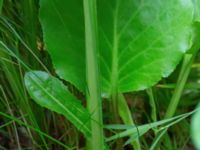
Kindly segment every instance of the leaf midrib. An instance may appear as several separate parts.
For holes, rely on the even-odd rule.
[[[83,122],[79,119],[72,113],[67,109],[65,107],[62,103],[58,102],[60,101],[56,99],[53,95],[49,94],[49,92],[45,90],[47,89],[44,88],[33,79],[32,78],[30,79],[46,93],[44,94],[46,94],[51,98],[53,98],[51,99],[55,102],[62,108],[72,116],[75,120],[81,124],[81,127],[82,125],[84,129],[85,128],[90,135],[91,133],[88,127],[87,129],[87,125],[86,127]]]
[[[111,86],[112,84],[111,89],[112,87],[111,92],[112,94],[116,94],[118,89],[117,90],[118,80],[118,48],[119,40],[117,28],[118,26],[117,21],[118,23],[118,12],[119,4],[119,0],[116,1],[115,12],[113,13],[114,17],[114,21],[113,36],[113,45],[112,58],[112,62],[111,77]]]

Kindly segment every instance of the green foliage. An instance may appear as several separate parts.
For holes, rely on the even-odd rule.
[[[159,2],[159,0],[154,1],[150,0],[146,1],[133,1],[129,0],[125,1],[117,0],[110,1],[102,0],[97,0],[97,8],[98,30],[99,36],[97,41],[88,41],[85,38],[89,32],[84,33],[88,25],[84,20],[83,2],[76,0],[65,1],[51,0],[40,0],[40,19],[44,34],[44,40],[47,48],[50,54],[57,74],[63,79],[75,85],[80,91],[84,92],[92,87],[86,84],[86,75],[95,73],[93,72],[87,72],[88,65],[85,54],[86,53],[85,46],[87,50],[96,42],[99,44],[99,57],[98,61],[100,69],[101,92],[102,96],[109,96],[117,93],[128,92],[136,90],[143,90],[153,85],[163,77],[166,77],[173,71],[185,52],[192,47],[191,41],[193,25],[192,24],[194,20],[198,20],[199,16],[198,8],[195,6],[195,14],[193,14],[194,4],[199,2],[187,0],[174,2],[173,0]],[[124,104],[125,112],[119,109],[122,118],[124,121],[124,114],[130,116],[129,108]],[[53,107],[46,105],[47,108],[56,111]],[[127,122],[133,123],[130,118]],[[177,104],[178,106],[179,99],[177,99]],[[179,93],[180,96],[183,89]],[[177,108],[173,105],[173,109]],[[93,34],[91,29],[91,35]],[[174,111],[170,113],[174,114]],[[190,68],[188,72],[189,75]],[[184,87],[184,82],[182,87]]]
[[[82,91],[86,92],[85,91],[86,80],[86,76],[85,71],[86,71],[85,62],[85,54],[84,47],[85,49],[84,38],[84,25],[83,6],[82,1],[78,0],[40,0],[40,21],[41,21],[44,34],[44,40],[48,50],[53,60],[54,66],[58,75],[64,79],[69,81]]]
[[[3,0],[0,0],[0,14],[2,10]]]
[[[197,149],[200,150],[200,107],[198,107],[198,110],[193,117],[192,120],[191,128],[192,132],[192,138],[195,144]]]
[[[115,89],[120,92],[126,92],[136,90],[141,90],[153,85],[154,84],[163,77],[168,76],[173,70],[184,52],[190,47],[189,42],[189,37],[190,27],[192,16],[192,5],[190,1],[178,1],[174,2],[173,0],[163,1],[156,0],[138,1],[127,0],[126,2],[119,0],[109,2],[105,0],[103,1],[99,1],[99,24],[101,25],[100,29],[101,52],[102,60],[105,60],[105,65],[109,66],[111,63],[110,70],[110,74],[109,78],[106,76],[104,62],[101,62],[102,77],[111,81],[109,84],[111,89]],[[109,87],[105,86],[105,91],[108,92]],[[109,40],[111,44],[108,44]],[[103,82],[106,86],[105,82]]]
[[[85,136],[89,137],[91,133],[89,121],[90,121],[90,116],[86,109],[81,105],[80,101],[77,100],[68,90],[61,81],[60,81],[56,78],[51,76],[44,72],[38,71],[31,71],[33,72],[28,72],[25,76],[25,84],[29,93],[31,96],[35,101],[35,102],[44,107],[63,115],[70,121],[81,131],[85,134]]]
[[[192,0],[192,1],[194,5],[195,10],[194,13],[194,20],[199,22],[200,20],[200,1],[198,0]]]
[[[158,82],[161,78],[169,75],[174,69],[185,51],[190,48],[191,26],[193,15],[193,6],[190,0],[178,1],[174,2],[174,0],[162,1],[156,0],[138,1],[126,0],[128,1],[116,0],[109,1],[105,0],[97,1],[99,36],[100,59],[99,59],[101,75],[102,93],[107,95],[116,92],[125,92],[144,89]],[[85,62],[84,29],[84,22],[83,17],[82,2],[77,0],[72,0],[68,1],[62,0],[41,0],[40,18],[43,28],[46,45],[51,56],[57,72],[59,76],[77,86],[81,91],[85,91]]]
[[[111,149],[121,150],[132,149],[138,150],[149,149],[165,149],[169,150],[178,149],[190,150],[192,146],[189,139],[190,121],[189,116],[197,111],[191,111],[199,102],[199,60],[200,56],[197,52],[200,47],[200,0],[194,0],[71,0],[0,0],[0,11],[2,11],[0,18],[0,137],[0,149],[60,149],[65,148],[94,150]],[[195,145],[199,149],[199,110],[192,119],[192,137]],[[170,134],[166,133],[170,127]],[[32,70],[45,70],[45,72]],[[82,133],[77,132],[77,128]],[[144,90],[137,92],[131,91]],[[155,85],[159,80],[159,84]]]
[[[104,127],[108,129],[123,130],[123,129],[126,131],[123,131],[117,134],[106,139],[106,141],[110,141],[127,136],[131,136],[130,140],[129,138],[129,143],[134,140],[141,136],[151,129],[156,128],[154,127],[159,127],[159,130],[164,130],[177,123],[188,117],[196,112],[196,110],[193,111],[188,113],[173,117],[174,118],[166,119],[162,120],[147,124],[139,126],[135,127],[137,126],[117,125],[108,125]]]
[[[90,125],[91,123],[92,137],[91,135],[92,141],[91,139],[87,139],[87,150],[94,150],[92,149],[100,150],[105,149],[104,143],[104,139],[103,128],[102,129],[103,124],[102,103],[100,90],[99,67],[98,61],[99,53],[98,45],[99,41],[98,41],[97,20],[97,15],[96,0],[84,0],[84,10],[85,32],[85,38],[86,52],[85,50],[86,56],[86,79],[87,89],[86,94],[87,104],[87,108],[91,116]]]

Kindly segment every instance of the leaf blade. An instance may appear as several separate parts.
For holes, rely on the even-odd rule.
[[[99,44],[100,54],[99,58],[101,77],[101,92],[103,96],[107,97],[116,92],[126,92],[140,90],[147,88],[158,82],[161,78],[169,75],[175,68],[184,54],[191,46],[191,25],[193,21],[193,12],[194,8],[191,0],[178,0],[175,2],[172,0],[165,1],[155,0],[150,0],[142,1],[138,0],[134,1],[130,0],[125,1],[119,0],[113,0],[109,1],[105,0],[98,0],[97,2],[99,33]],[[54,5],[59,12],[63,12],[56,15],[48,12],[54,8],[49,4],[47,0],[41,0],[40,18],[43,28],[45,37],[45,41],[52,58],[58,74],[64,79],[72,83],[84,93],[86,87],[85,80],[85,42],[84,30],[82,30],[84,26],[82,5],[82,1],[77,0],[73,1],[55,0],[56,5]],[[66,25],[61,25],[63,21]],[[72,9],[78,6],[76,10]]]
[[[105,58],[105,48],[108,54],[107,58],[111,58],[114,62],[107,62],[111,69],[110,78],[110,88],[115,90],[117,87],[119,92],[128,92],[134,90],[142,90],[158,82],[161,78],[169,75],[174,69],[183,54],[190,46],[190,25],[192,21],[193,14],[192,13],[193,7],[190,1],[178,1],[175,3],[171,1],[150,1],[152,0],[144,1],[133,1],[129,0],[125,2],[120,0],[114,1],[108,1],[104,0],[99,2],[99,22],[104,31],[99,33],[101,37],[103,33],[106,33],[107,41],[111,41],[112,49],[111,49],[105,44],[105,40],[100,40],[102,46],[101,56]],[[117,48],[118,58],[114,60],[113,55],[115,47]],[[110,18],[113,17],[110,21],[104,21],[107,16]],[[117,74],[117,77],[113,82],[113,74]],[[117,69],[117,73],[116,73],[116,67],[112,67],[113,63],[116,63]],[[103,70],[105,66],[101,65],[101,70]],[[183,15],[187,20],[183,19]],[[105,78],[105,74],[101,75]],[[180,21],[182,22],[180,26]]]
[[[40,71],[32,71],[27,73],[26,74],[24,79],[25,81],[25,85],[30,95],[34,100],[35,102],[43,107],[47,108],[53,111],[63,115],[72,123],[82,132],[83,132],[85,136],[89,137],[91,133],[90,129],[89,118],[90,120],[90,115],[88,112],[81,104],[67,89],[63,84],[62,82],[44,72]]]
[[[83,5],[80,0],[71,0],[67,1],[63,0],[40,0],[40,13],[39,13],[41,24],[42,22],[42,27],[44,34],[44,40],[49,53],[53,61],[54,66],[57,74],[62,78],[69,81],[77,87],[80,91],[84,92],[86,83],[85,68],[85,53],[84,48],[85,50],[84,37],[84,28]],[[77,56],[77,49],[79,54]]]

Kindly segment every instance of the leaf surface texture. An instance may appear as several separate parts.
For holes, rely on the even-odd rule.
[[[162,77],[166,77],[173,71],[183,55],[191,47],[191,26],[193,19],[194,6],[191,0],[169,0],[165,1],[157,0],[97,0],[99,40],[99,56],[101,87],[101,92],[103,96],[108,96],[112,93],[117,92],[126,92],[140,90],[144,89],[158,82]],[[70,82],[84,93],[86,88],[85,75],[85,44],[84,26],[83,5],[81,0],[41,0],[40,5],[40,19],[43,29],[45,42],[54,64],[57,74],[62,78]]]
[[[32,71],[25,74],[25,84],[28,91],[30,95],[36,103],[40,105],[53,111],[63,115],[72,123],[82,132],[87,136],[89,137],[91,133],[89,121],[90,121],[90,115],[88,111],[82,105],[79,100],[71,94],[63,83],[56,78],[50,75],[45,72],[39,71]]]

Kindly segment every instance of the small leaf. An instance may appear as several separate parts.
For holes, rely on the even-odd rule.
[[[192,119],[192,123],[191,128],[192,138],[197,149],[200,150],[200,108],[199,106],[198,110],[194,115]]]
[[[68,90],[63,83],[56,78],[50,75],[45,72],[39,71],[32,71],[25,74],[25,84],[28,91],[30,95],[36,103],[46,108],[63,115],[72,123],[82,132],[88,137],[90,136],[90,127],[89,123],[90,119],[90,115],[88,112],[81,104]]]

